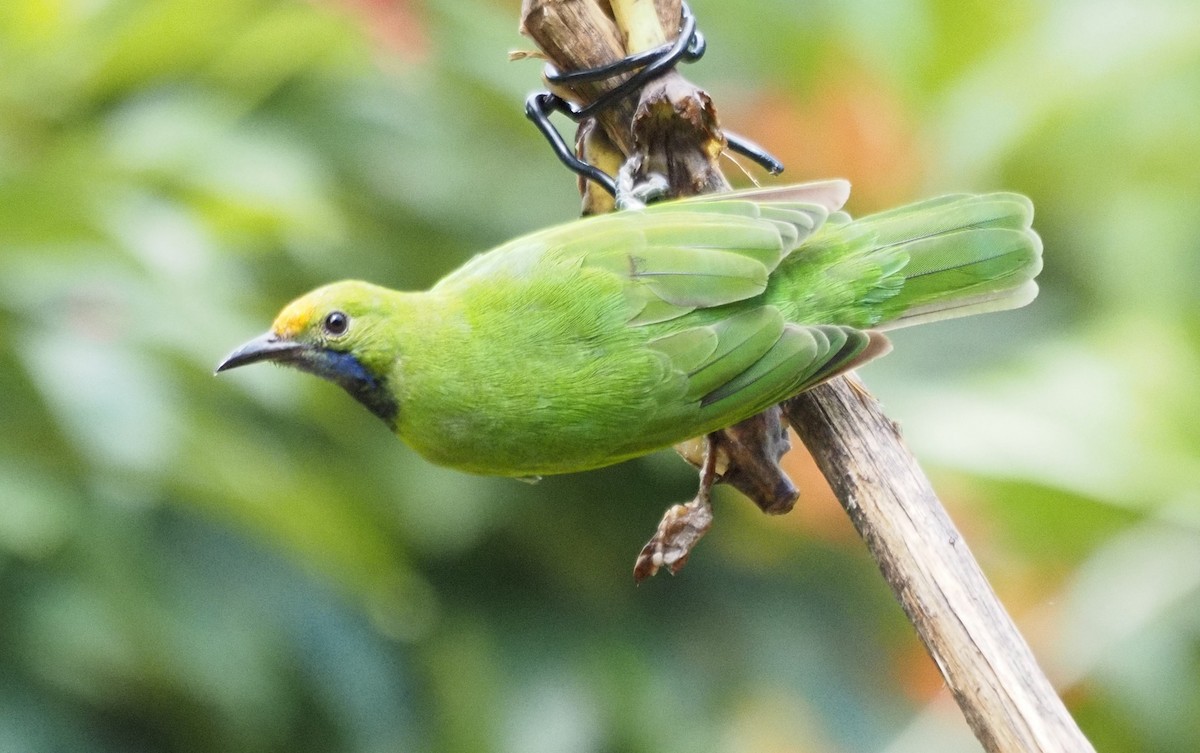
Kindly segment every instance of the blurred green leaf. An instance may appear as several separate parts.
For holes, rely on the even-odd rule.
[[[26,751],[765,750],[978,750],[859,541],[819,522],[819,491],[807,488],[802,519],[766,519],[731,493],[718,501],[718,524],[680,577],[632,588],[631,561],[666,505],[692,495],[692,472],[668,454],[531,486],[429,467],[334,387],[268,368],[212,378],[213,366],[299,292],[336,278],[361,277],[396,287],[426,287],[477,251],[578,212],[573,179],[559,167],[520,111],[524,94],[540,85],[538,61],[507,62],[507,50],[532,46],[516,34],[516,5],[456,0],[394,3],[274,0],[14,0],[0,5],[0,604],[0,751]],[[942,191],[1008,188],[1032,195],[1047,252],[1041,299],[1027,310],[896,333],[897,353],[864,372],[921,457],[935,470],[955,513],[1098,749],[1192,751],[1197,734],[1200,562],[1200,307],[1193,292],[1200,265],[1200,8],[1181,0],[986,4],[929,0],[738,4],[693,1],[710,53],[685,74],[710,88],[724,120],[788,157],[790,181],[845,173],[857,180],[855,211]]]

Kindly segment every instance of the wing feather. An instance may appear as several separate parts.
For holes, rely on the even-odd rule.
[[[703,363],[687,372],[688,386],[683,400],[690,401],[702,401],[704,396],[736,377],[765,355],[777,342],[784,329],[784,322],[781,313],[774,307],[765,306],[748,310],[720,320],[708,327],[717,335],[717,346],[712,353]]]
[[[592,218],[520,238],[466,265],[467,276],[521,276],[536,270],[576,270],[604,281],[599,287],[617,289],[628,305],[627,327],[646,332],[645,346],[662,360],[663,371],[654,394],[647,394],[646,419],[629,448],[657,446],[676,437],[681,423],[710,431],[740,420],[883,351],[887,341],[880,335],[847,327],[789,325],[780,309],[759,298],[767,288],[770,275],[784,259],[832,218],[845,221],[838,212],[849,190],[842,180],[821,183],[705,196]],[[441,283],[450,285],[463,271]]]

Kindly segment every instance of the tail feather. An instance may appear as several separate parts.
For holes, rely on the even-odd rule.
[[[931,321],[1024,306],[1036,296],[1037,286],[1032,281],[1041,269],[1042,241],[1032,229],[1033,207],[1027,198],[1010,192],[981,195],[955,195],[942,197],[863,218],[852,224],[859,230],[870,233],[874,242],[872,256],[895,263],[897,254],[903,262],[897,272],[904,284],[887,288],[896,292],[881,303],[880,329],[889,329]]]
[[[907,309],[900,317],[880,323],[875,329],[884,331],[963,316],[1004,311],[1022,307],[1032,302],[1038,294],[1037,282],[1030,280],[1015,288],[983,293],[973,296],[964,297],[952,302],[941,301],[925,306],[917,306]]]

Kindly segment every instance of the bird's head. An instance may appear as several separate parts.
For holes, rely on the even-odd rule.
[[[364,282],[344,281],[319,288],[289,303],[277,316],[270,330],[233,351],[216,368],[217,373],[264,360],[304,370],[338,384],[394,429],[398,412],[398,403],[386,380],[396,356],[386,328],[389,299],[396,293]]]

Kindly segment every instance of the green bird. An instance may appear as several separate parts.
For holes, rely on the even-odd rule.
[[[577,472],[617,463],[732,425],[890,350],[882,330],[1021,306],[1036,297],[1042,242],[1031,229],[1032,205],[1024,196],[1008,193],[945,196],[855,220],[841,211],[850,184],[836,180],[695,197],[578,220],[520,237],[474,258],[425,292],[399,292],[356,280],[321,287],[286,305],[268,332],[231,353],[217,371],[266,360],[304,370],[339,384],[425,458],[472,473],[520,477]]]

